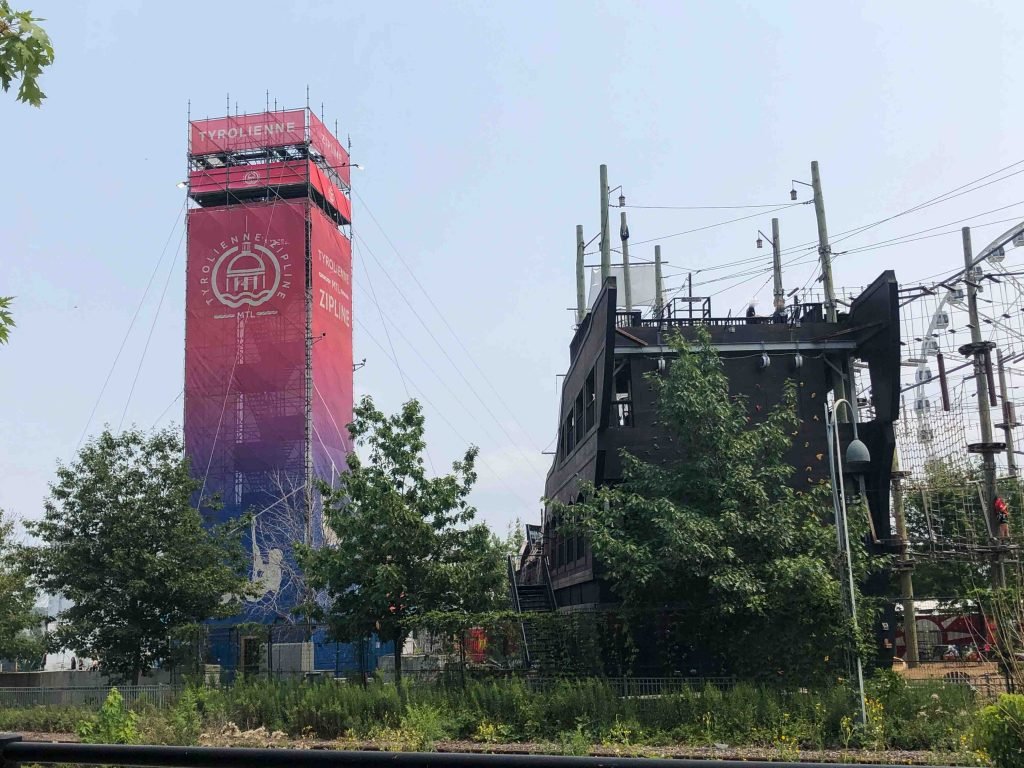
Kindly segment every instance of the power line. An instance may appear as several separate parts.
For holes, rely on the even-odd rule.
[[[685,206],[638,205],[632,204],[628,204],[621,207],[637,209],[660,210],[726,210],[741,209],[770,208],[779,206],[788,207],[788,203],[775,202],[771,204],[726,205],[722,206],[707,205]]]
[[[1024,163],[1024,160],[1019,160],[964,184],[903,211],[872,222],[832,234],[831,244],[853,236],[869,229],[897,218],[926,208],[983,188],[1024,172],[1024,170],[1018,171],[980,186],[972,187],[978,183]],[[783,249],[781,253],[785,254],[800,250],[816,250],[818,244],[816,240],[796,244]]]
[[[632,242],[631,245],[634,246],[656,242],[719,227],[787,209],[797,206],[810,204],[813,201],[803,201],[786,204],[777,208],[727,220],[658,237]],[[584,255],[594,255],[600,251],[589,251]]]
[[[1022,160],[1011,165],[956,188],[944,194],[901,212],[843,234],[844,236],[833,239],[831,244],[853,237],[863,232],[899,217],[910,214],[979,190],[1017,175],[1024,173],[1024,169],[1016,171],[978,186],[973,185],[990,177],[1024,162]]]

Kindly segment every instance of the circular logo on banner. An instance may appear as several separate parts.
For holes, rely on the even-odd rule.
[[[260,181],[259,172],[251,170],[246,172],[243,176],[243,183],[248,186],[255,186]]]
[[[245,242],[240,245],[229,248],[222,253],[214,264],[210,281],[214,295],[225,306],[235,309],[245,304],[254,307],[262,305],[276,293],[281,283],[281,264],[275,252],[262,245]]]

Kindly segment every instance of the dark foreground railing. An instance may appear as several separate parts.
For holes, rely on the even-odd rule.
[[[13,768],[21,764],[49,764],[56,763],[85,765],[148,766],[174,768],[324,768],[331,766],[362,768],[539,768],[686,768],[737,768],[737,761],[600,757],[570,757],[539,755],[504,755],[457,753],[406,753],[357,751],[106,745],[34,742],[22,741],[19,736],[0,734],[0,768]],[[742,768],[855,768],[841,763],[794,763],[744,760]]]

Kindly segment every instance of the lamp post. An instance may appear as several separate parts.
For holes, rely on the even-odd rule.
[[[774,283],[773,290],[775,315],[783,312],[785,308],[785,295],[782,283],[781,260],[781,245],[779,231],[779,222],[778,218],[772,218],[772,237],[769,237],[759,230],[756,244],[759,249],[763,246],[762,238],[770,243],[773,249],[773,279]]]
[[[852,414],[854,408],[848,400],[840,399],[831,404],[825,402],[826,429],[833,502],[836,524],[837,538],[841,556],[845,556],[851,616],[855,639],[854,653],[855,657],[861,713],[861,722],[866,725],[867,720],[862,661],[856,645],[859,633],[856,603],[856,588],[852,567],[852,558],[850,546],[841,448],[836,427],[836,412],[840,404],[845,404]],[[853,439],[847,449],[847,464],[854,473],[861,473],[871,461],[868,447],[858,437],[856,418],[851,418],[853,429]]]

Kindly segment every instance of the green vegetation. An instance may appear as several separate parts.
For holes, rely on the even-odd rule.
[[[490,610],[506,601],[501,545],[484,524],[473,524],[475,510],[466,500],[476,478],[475,463],[478,450],[471,446],[460,461],[453,462],[451,474],[427,478],[424,463],[424,418],[418,401],[410,400],[398,414],[388,417],[378,410],[370,397],[364,397],[354,410],[354,422],[348,427],[354,440],[365,449],[365,460],[354,452],[348,457],[349,471],[340,476],[338,489],[321,486],[327,523],[343,546],[300,550],[300,561],[313,588],[326,590],[331,607],[313,612],[330,625],[333,637],[346,642],[375,634],[394,642],[396,678],[401,679],[401,651],[415,616],[434,611],[458,614]]]
[[[678,633],[675,668],[689,668],[691,655],[703,656],[721,672],[749,678],[768,672],[795,681],[822,683],[835,678],[856,638],[843,596],[828,489],[823,485],[797,491],[789,484],[794,469],[786,457],[799,426],[793,381],[787,386],[782,402],[768,412],[758,413],[742,398],[730,395],[725,369],[705,330],[691,347],[677,336],[672,343],[679,353],[666,374],[648,377],[658,396],[659,423],[670,433],[674,458],[653,464],[623,452],[623,483],[610,487],[582,486],[582,499],[573,505],[554,504],[554,513],[586,537],[617,598],[637,619],[671,610],[686,630]],[[871,567],[881,567],[880,557],[870,562],[864,547],[854,547],[854,571],[861,583]],[[859,540],[867,518],[853,505],[850,518],[852,540]],[[633,632],[638,642],[655,630],[641,626]],[[873,626],[864,615],[860,628]],[[861,636],[861,654],[869,651]],[[867,601],[857,603],[867,613]]]
[[[981,710],[975,731],[975,742],[977,747],[989,755],[998,768],[1024,768],[1024,695],[1005,694],[996,703]]]
[[[112,688],[98,713],[78,723],[76,732],[80,740],[85,743],[104,744],[134,744],[139,742],[138,714],[124,708],[123,698],[116,688]]]
[[[14,555],[13,522],[5,517],[4,512],[0,509],[0,659],[6,659],[38,663],[44,649],[39,633],[41,620],[34,608],[36,593],[26,570]]]
[[[397,750],[431,750],[440,740],[467,739],[483,744],[520,741],[538,743],[547,751],[581,755],[599,746],[624,754],[641,754],[644,747],[679,745],[706,747],[718,744],[769,747],[791,757],[803,749],[854,748],[934,750],[976,759],[969,746],[973,741],[1000,761],[997,744],[1011,744],[1020,732],[1021,697],[1004,697],[999,706],[983,709],[979,720],[978,706],[969,688],[938,684],[911,688],[895,675],[882,674],[869,682],[869,722],[866,728],[856,724],[856,694],[845,685],[812,691],[740,684],[729,688],[689,688],[661,696],[620,697],[607,682],[595,679],[558,681],[539,689],[522,680],[469,681],[462,685],[373,683],[364,688],[339,681],[293,682],[258,679],[241,681],[229,688],[189,687],[167,711],[143,707],[137,714],[125,712],[115,690],[97,715],[84,719],[77,732],[88,739],[181,744],[198,744],[201,734],[246,733],[259,729],[292,737],[371,742],[381,748]],[[62,716],[52,709],[0,710],[0,728],[66,730],[70,719],[83,716],[79,709]],[[997,763],[1016,768],[1020,763]]]
[[[43,68],[52,64],[55,55],[48,34],[36,23],[43,20],[32,16],[32,11],[14,11],[7,0],[0,0],[0,88],[7,92],[15,80],[20,79],[17,95],[18,100],[39,107],[45,95],[38,86],[38,78],[42,73]]]
[[[4,344],[8,342],[11,329],[15,326],[15,322],[10,307],[14,297],[6,297],[0,296],[0,344]]]
[[[119,679],[137,682],[142,671],[170,657],[173,635],[185,627],[210,618],[235,614],[239,608],[236,596],[246,588],[245,559],[237,531],[204,527],[202,516],[191,500],[200,483],[191,476],[179,435],[167,430],[148,435],[134,429],[115,435],[107,430],[84,446],[73,463],[58,466],[56,481],[51,485],[43,519],[27,527],[42,543],[24,550],[24,559],[41,589],[64,596],[70,601],[54,633],[54,645],[99,660],[103,670]]]

